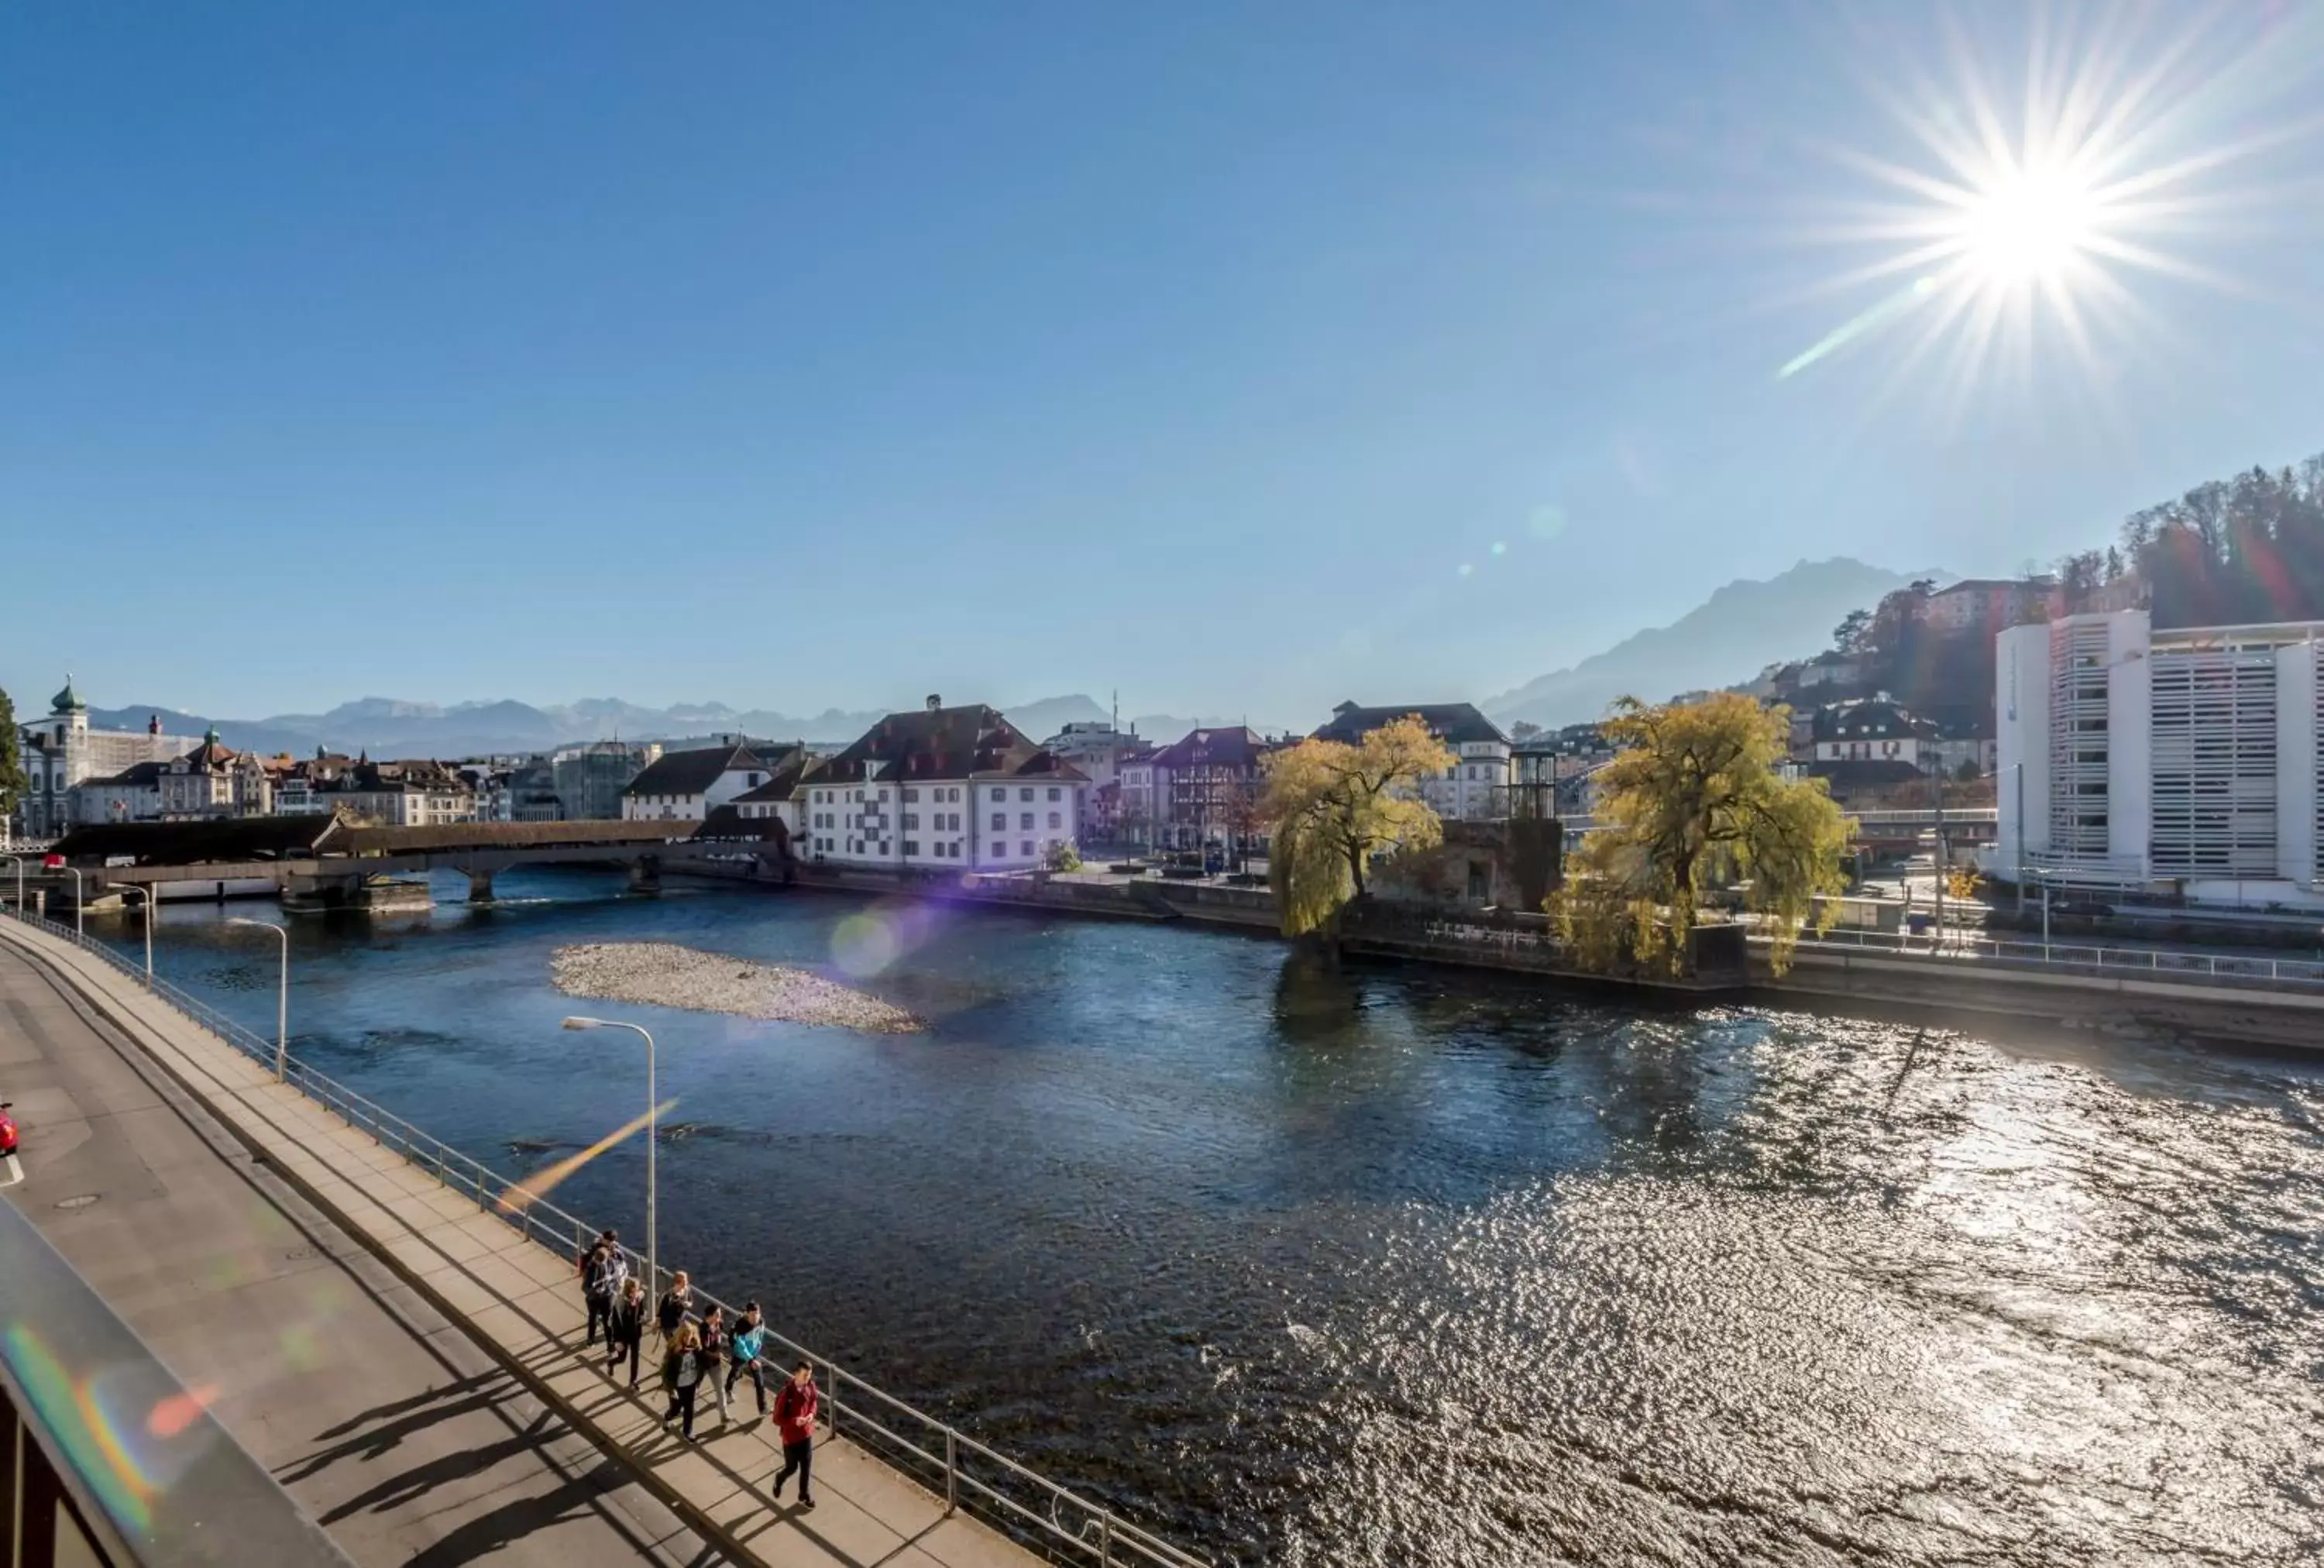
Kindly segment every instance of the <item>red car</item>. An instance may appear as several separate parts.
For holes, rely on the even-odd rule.
[[[18,1138],[18,1129],[13,1119],[8,1113],[12,1102],[0,1102],[0,1157],[11,1156],[16,1152]]]

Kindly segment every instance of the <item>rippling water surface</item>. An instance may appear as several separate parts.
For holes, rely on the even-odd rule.
[[[1196,931],[738,893],[622,899],[610,878],[504,875],[500,909],[294,929],[293,1048],[432,1131],[511,1171],[600,1137],[643,1100],[641,1055],[628,1036],[560,1033],[548,955],[563,943],[635,937],[840,968],[935,1022],[925,1036],[881,1037],[597,1004],[657,1030],[663,1093],[680,1101],[660,1161],[662,1252],[730,1297],[759,1295],[781,1329],[1225,1563],[1308,1564],[2245,1564],[2324,1560],[2324,1064],[2063,1032],[1996,1038],[1799,1013],[1639,1009],[1505,978],[1398,968],[1305,974],[1271,942]],[[273,951],[218,927],[215,909],[166,910],[158,949],[162,972],[272,1030]],[[626,1148],[584,1169],[559,1202],[642,1238],[641,1151]]]

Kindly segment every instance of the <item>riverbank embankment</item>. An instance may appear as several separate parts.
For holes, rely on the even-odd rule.
[[[1950,952],[1859,951],[1802,943],[1787,973],[1775,974],[1764,943],[1752,943],[1748,966],[1722,982],[1614,979],[1574,969],[1558,947],[1536,932],[1467,923],[1464,911],[1416,912],[1406,928],[1351,934],[1342,949],[1352,957],[1525,973],[1569,985],[1615,989],[1675,1001],[1728,1001],[1890,1012],[1904,1010],[1973,1028],[1997,1016],[2079,1028],[2135,1028],[2163,1036],[2312,1049],[2324,1043],[2324,989],[2237,976],[2109,971],[2106,966],[1992,959]],[[1272,937],[1278,929],[1273,895],[1267,889],[1093,874],[1004,874],[927,878],[868,871],[801,867],[794,888],[1113,918],[1177,920]]]

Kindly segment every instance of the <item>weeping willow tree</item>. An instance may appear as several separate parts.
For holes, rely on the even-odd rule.
[[[1286,936],[1298,936],[1327,927],[1347,903],[1364,895],[1371,860],[1391,851],[1427,849],[1442,842],[1441,821],[1419,794],[1422,781],[1449,772],[1457,759],[1415,715],[1370,731],[1355,744],[1311,738],[1269,757],[1259,812],[1271,835],[1270,873]]]
[[[1787,968],[1800,929],[1814,917],[1818,897],[1845,890],[1842,861],[1852,830],[1821,779],[1785,779],[1775,770],[1785,756],[1789,713],[1766,709],[1738,694],[1721,694],[1698,703],[1651,706],[1626,696],[1603,727],[1619,752],[1598,775],[1598,831],[1588,835],[1550,909],[1581,963],[1608,972],[1630,964],[1675,973],[1683,968],[1702,894],[1716,880],[1745,881],[1744,907],[1766,915],[1777,973]]]

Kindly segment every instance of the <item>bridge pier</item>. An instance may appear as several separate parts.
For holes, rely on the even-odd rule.
[[[657,893],[660,890],[660,864],[659,856],[642,856],[629,864],[627,879],[629,890],[634,892]]]
[[[469,901],[472,905],[494,902],[493,881],[494,873],[492,870],[468,870],[466,873],[469,883]]]

